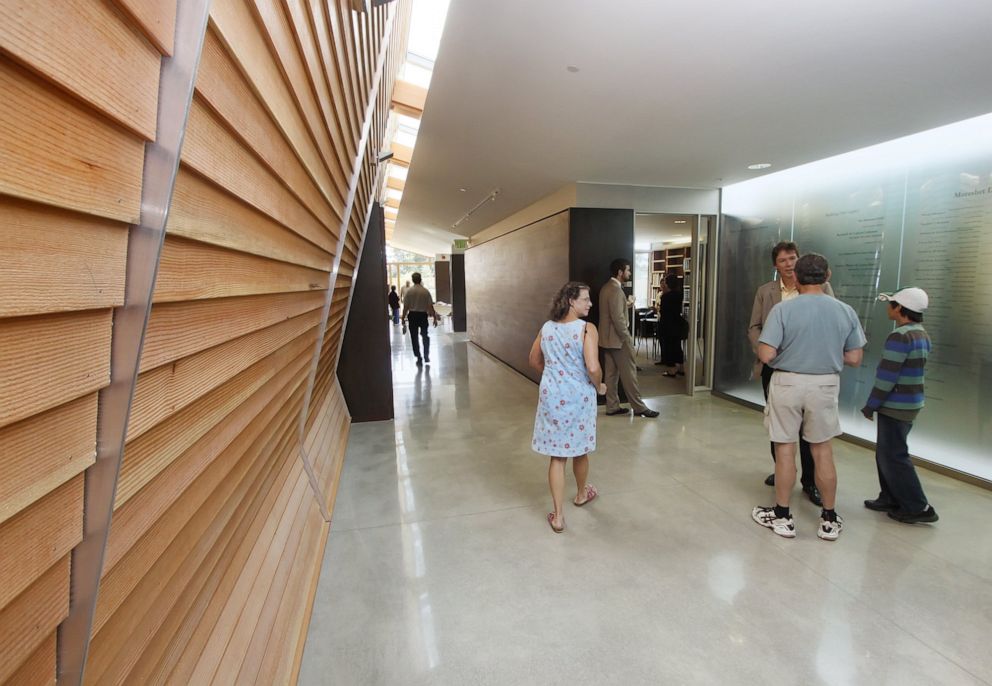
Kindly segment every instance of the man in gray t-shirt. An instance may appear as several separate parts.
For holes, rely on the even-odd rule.
[[[799,259],[795,268],[800,296],[772,307],[758,342],[758,357],[774,369],[765,410],[765,423],[776,450],[775,507],[754,507],[752,519],[783,537],[795,537],[795,527],[788,503],[795,481],[795,445],[800,435],[809,442],[815,464],[815,478],[824,503],[817,535],[824,540],[837,540],[844,521],[835,512],[837,479],[830,440],[841,433],[837,409],[841,371],[844,365],[860,366],[866,339],[856,314],[850,306],[824,294],[824,285],[829,278],[829,265],[823,256],[811,252]]]

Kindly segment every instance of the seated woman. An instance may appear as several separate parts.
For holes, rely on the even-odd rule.
[[[683,291],[677,274],[668,274],[662,285],[662,293],[659,303],[658,337],[661,349],[661,361],[655,364],[668,367],[663,375],[669,377],[684,376],[684,355],[682,345],[685,322],[682,315]]]

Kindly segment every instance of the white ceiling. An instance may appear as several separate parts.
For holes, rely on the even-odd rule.
[[[634,236],[635,250],[640,251],[650,250],[652,244],[665,242],[678,243],[689,243],[691,239],[691,234],[695,219],[694,215],[636,213],[634,223]]]
[[[452,0],[394,233],[394,242],[426,253],[447,252],[453,236],[470,236],[573,181],[706,188],[718,187],[757,176],[745,167],[754,162],[772,162],[771,172],[992,111],[992,3],[987,0],[834,0],[827,2],[774,0],[670,2],[635,0]],[[451,226],[498,187],[500,194],[452,231]]]

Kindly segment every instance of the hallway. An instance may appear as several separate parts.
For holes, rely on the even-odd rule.
[[[300,672],[300,684],[394,685],[435,684],[992,684],[992,659],[986,647],[992,628],[992,533],[983,524],[992,503],[990,492],[923,470],[920,477],[942,520],[934,526],[905,526],[863,508],[860,501],[877,493],[873,457],[866,449],[835,441],[840,483],[838,509],[847,523],[839,542],[827,543],[814,535],[819,508],[794,495],[798,539],[785,541],[750,521],[751,507],[772,502],[772,490],[762,484],[772,465],[760,413],[718,398],[669,396],[648,401],[662,416],[649,420],[599,416],[599,449],[592,457],[590,479],[600,490],[599,500],[584,509],[565,505],[566,532],[554,536],[544,518],[550,507],[546,459],[530,451],[537,386],[456,335],[432,328],[432,365],[418,368],[398,327],[392,332],[396,421],[353,425]]]

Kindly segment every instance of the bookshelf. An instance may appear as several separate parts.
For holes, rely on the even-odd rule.
[[[670,273],[676,274],[682,283],[684,296],[683,303],[683,310],[687,311],[689,304],[689,288],[686,282],[686,278],[691,272],[691,249],[688,245],[684,246],[653,250],[650,254],[651,276],[649,296],[651,304],[656,304],[660,295],[662,282],[666,275]]]

